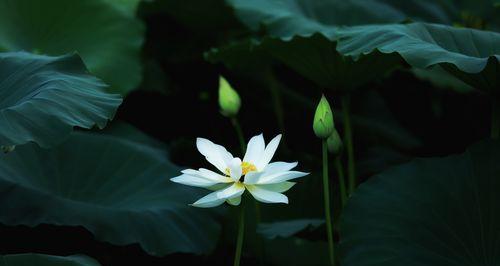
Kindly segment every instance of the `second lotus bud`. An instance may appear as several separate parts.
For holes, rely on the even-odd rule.
[[[334,156],[338,156],[342,152],[343,146],[342,140],[341,139],[337,131],[337,130],[334,129],[333,133],[328,137],[327,141],[328,151],[334,155]]]

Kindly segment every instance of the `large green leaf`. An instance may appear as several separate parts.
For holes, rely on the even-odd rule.
[[[314,81],[321,86],[336,89],[349,89],[358,87],[384,74],[400,61],[395,56],[399,55],[414,67],[425,68],[438,64],[456,77],[476,88],[491,91],[498,86],[498,75],[499,33],[454,28],[449,26],[415,23],[407,25],[391,24],[362,26],[345,28],[340,26],[350,26],[363,24],[400,22],[408,18],[425,19],[447,23],[452,23],[451,14],[459,13],[460,8],[445,0],[433,3],[426,1],[400,3],[392,0],[349,1],[331,0],[312,1],[298,0],[254,1],[228,0],[240,20],[253,30],[265,30],[269,36],[259,43],[272,55],[304,76]],[[219,61],[233,60],[229,57],[230,47],[222,47],[223,56],[213,56]],[[241,50],[234,50],[234,54],[241,54]]]
[[[270,63],[266,56],[270,55],[276,60],[283,63],[314,82],[323,88],[344,91],[354,89],[385,75],[395,68],[402,61],[396,56],[389,56],[378,53],[374,53],[356,58],[341,55],[336,49],[337,42],[328,38],[321,34],[316,34],[306,37],[296,36],[289,40],[279,38],[267,37],[259,41],[254,41],[245,40],[215,49],[206,54],[207,59],[214,63],[223,62],[227,67],[243,69],[249,68],[256,68],[261,65]]]
[[[80,255],[74,255],[65,257],[40,254],[25,253],[27,254],[17,254],[0,256],[0,265],[5,266],[99,266],[100,264],[96,261],[88,257]]]
[[[0,53],[0,145],[18,145],[33,141],[44,147],[49,147],[61,142],[67,137],[74,127],[90,128],[96,125],[100,128],[104,127],[109,119],[113,118],[115,112],[121,101],[120,96],[108,94],[103,91],[105,85],[99,80],[89,75],[79,56],[75,55],[68,55],[57,57],[40,56],[21,52],[19,53]]]
[[[296,71],[314,82],[324,88],[339,90],[347,90],[354,89],[383,76],[395,68],[401,62],[397,57],[385,56],[375,53],[357,58],[342,55],[336,50],[337,42],[320,34],[316,34],[306,37],[297,36],[288,41],[283,39],[267,38],[262,42],[263,48],[277,59]]]
[[[498,243],[500,235],[500,171],[500,141],[485,141],[470,147],[464,154],[440,158],[418,159],[410,163],[396,167],[372,178],[360,186],[350,199],[343,213],[341,224],[341,237],[342,265],[348,266],[379,265],[389,266],[394,265],[424,265],[428,266],[467,265],[500,265],[500,247]]]
[[[302,0],[275,0],[271,1],[263,0],[246,1],[242,0],[225,0],[235,8],[237,14],[247,25],[255,30],[263,26],[276,36],[292,36],[296,34],[298,29],[300,35],[316,32],[328,32],[331,25],[359,25],[366,24],[411,21],[430,22],[450,25],[457,24],[463,26],[478,28],[482,27],[498,29],[498,9],[494,8],[496,0],[483,0],[479,2],[475,0],[408,0],[404,1],[396,0],[318,0],[314,1]]]
[[[229,65],[235,64],[234,58],[239,57],[246,63],[252,56],[242,57],[242,48],[248,47],[248,53],[262,50],[322,87],[337,90],[348,90],[359,87],[382,76],[399,64],[400,59],[396,57],[382,56],[375,53],[358,58],[347,57],[341,54],[336,50],[337,42],[337,26],[342,25],[355,25],[365,23],[387,22],[402,21],[405,17],[402,13],[376,1],[339,1],[335,0],[307,1],[300,0],[252,1],[230,0],[229,4],[233,6],[239,19],[251,29],[258,31],[262,27],[269,35],[259,41],[252,41],[244,40],[241,45],[232,44],[212,51],[208,55],[208,59],[215,63],[221,61]]]
[[[500,83],[498,78],[500,74],[499,62],[500,58],[500,33],[468,29],[457,28],[436,24],[413,23],[409,24],[371,25],[345,28],[339,32],[340,41],[337,49],[344,54],[357,57],[372,53],[382,53],[391,55],[398,54],[412,66],[420,68],[426,68],[438,65],[473,87],[494,93],[499,93]]]
[[[138,1],[126,0],[117,1],[101,0],[70,1],[64,0],[48,0],[44,1],[32,0],[0,0],[0,50],[13,51],[23,50],[52,55],[59,55],[76,51],[81,55],[85,63],[93,73],[110,85],[111,91],[120,93],[124,95],[129,91],[137,87],[141,79],[140,49],[143,41],[144,27],[140,21],[131,15]]]
[[[376,0],[318,0],[314,1],[306,0],[276,0],[272,1],[264,0],[255,0],[251,1],[241,0],[226,0],[235,10],[236,14],[241,21],[250,28],[254,30],[259,30],[262,26],[272,37],[279,37],[285,39],[289,39],[295,36],[308,36],[314,33],[321,33],[327,36],[333,36],[335,33],[335,27],[341,25],[355,25],[376,23],[397,22],[403,21],[406,17],[404,13],[386,4]]]
[[[214,249],[220,228],[209,210],[196,209],[188,205],[201,196],[200,191],[189,187],[174,184],[168,180],[178,174],[179,169],[167,160],[165,152],[160,146],[150,146],[154,142],[135,132],[112,135],[75,132],[68,140],[56,148],[49,150],[40,149],[33,145],[24,145],[7,155],[0,156],[0,204],[3,208],[0,214],[0,222],[9,225],[20,225],[35,226],[41,224],[50,224],[70,226],[83,226],[94,234],[97,239],[119,245],[139,243],[144,250],[150,254],[160,256],[174,252],[207,253]]]

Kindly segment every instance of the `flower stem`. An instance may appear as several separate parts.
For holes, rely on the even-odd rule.
[[[325,215],[327,231],[328,243],[328,249],[329,253],[330,265],[335,265],[333,234],[332,221],[330,207],[329,179],[328,174],[328,151],[327,142],[325,138],[322,143],[323,163],[323,179],[324,201]]]
[[[494,139],[498,139],[500,135],[500,99],[496,98],[492,98],[492,111],[491,130],[491,138]]]
[[[235,116],[231,118],[231,123],[232,123],[234,127],[238,137],[242,154],[242,159],[244,155],[246,150],[246,144],[244,138],[243,132],[240,125],[238,120]],[[256,201],[254,201],[255,211],[255,219],[257,226],[261,221],[261,211],[260,204]],[[262,244],[258,246],[262,247],[259,250],[259,258],[262,260],[264,256],[263,244],[259,243]],[[256,234],[257,241],[262,242],[262,240]],[[237,265],[236,262],[236,257],[235,260],[235,265]],[[243,205],[242,207],[242,214],[243,212]],[[240,233],[243,234],[243,232]]]
[[[355,167],[355,163],[353,147],[352,128],[351,124],[350,111],[350,96],[346,96],[342,97],[342,102],[344,121],[344,138],[346,142],[347,159],[348,163],[348,168],[349,194],[353,193],[354,189],[355,189],[357,180],[356,181]]]
[[[334,160],[334,165],[337,171],[338,179],[339,177],[339,182],[341,198],[341,202],[342,206],[344,206],[347,200],[347,194],[345,180],[344,171],[341,163],[340,156],[336,156],[336,157]]]
[[[232,125],[233,123],[233,127],[234,127],[238,137],[242,154],[244,154],[246,149],[246,146],[244,138],[243,132],[237,118],[236,117],[232,117],[231,120]]]
[[[244,207],[243,205],[238,209],[240,209],[238,225],[238,233],[237,238],[235,255],[234,260],[234,266],[239,266],[240,264],[241,255],[242,251],[244,236],[245,218],[245,214]]]
[[[276,78],[274,77],[273,72],[271,67],[269,67],[266,72],[268,85],[273,103],[274,110],[279,128],[281,132],[285,132],[284,119],[284,110],[281,97],[281,94],[279,90],[279,86],[280,86]]]

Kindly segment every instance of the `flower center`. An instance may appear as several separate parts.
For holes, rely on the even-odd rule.
[[[242,162],[241,166],[242,168],[242,175],[246,175],[248,173],[253,171],[257,171],[257,169],[255,165],[251,163],[247,162]]]

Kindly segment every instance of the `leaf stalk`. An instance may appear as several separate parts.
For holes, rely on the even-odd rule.
[[[324,202],[325,216],[327,232],[328,244],[328,249],[329,255],[330,265],[334,266],[335,264],[334,246],[333,231],[333,226],[330,207],[330,196],[329,187],[328,164],[328,151],[327,142],[325,138],[322,142],[323,164],[323,180]]]

